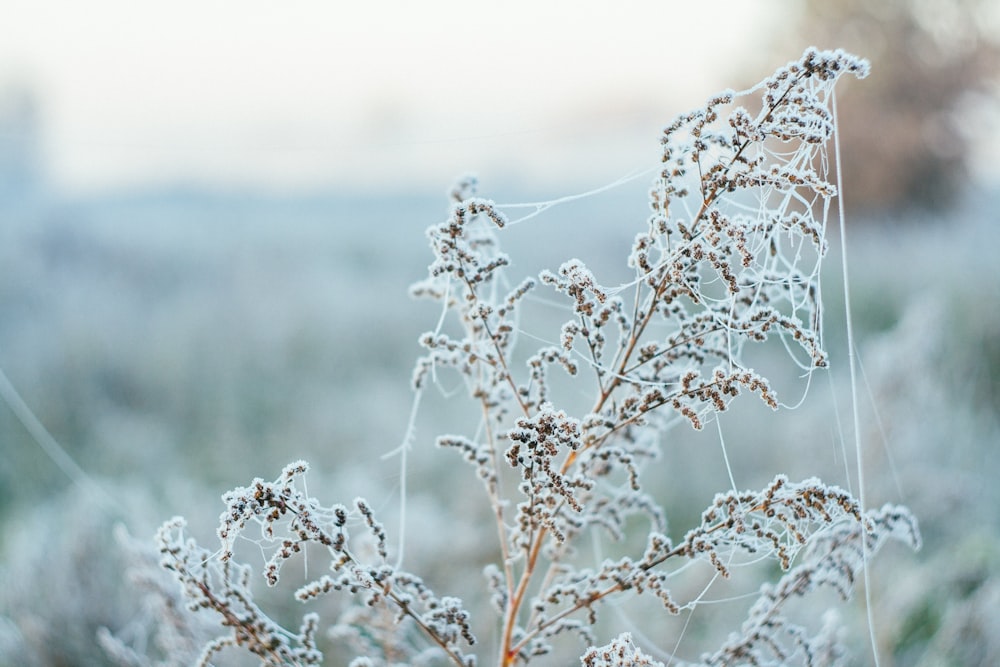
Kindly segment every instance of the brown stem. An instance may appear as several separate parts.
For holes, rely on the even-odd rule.
[[[534,573],[538,556],[548,532],[543,525],[532,538],[525,567],[514,594],[509,600],[501,643],[501,666],[506,667],[510,666],[528,641],[554,622],[622,588],[616,585],[598,594],[596,598],[585,600],[541,626],[532,629],[516,646],[511,644],[516,619],[529,583]],[[597,415],[621,385],[631,359],[656,311],[660,298],[669,285],[668,278],[665,274],[649,297],[648,306],[644,309],[641,318],[633,318],[629,339],[618,365],[617,371],[603,390],[591,412]],[[699,222],[719,197],[719,186],[715,185],[705,194],[697,214],[693,219],[692,232],[696,229]],[[569,452],[560,469],[560,474],[566,474],[582,452],[597,445],[607,437],[603,437],[586,444],[580,449]],[[800,74],[788,87],[780,98],[774,102],[760,122],[766,122],[785,101],[793,85],[802,79]],[[752,142],[748,138],[740,146],[727,165],[727,171],[736,163]],[[684,551],[678,547],[643,569],[646,569]],[[514,395],[525,410],[508,371],[507,378],[514,389]],[[496,348],[506,373],[506,362],[497,345]],[[613,431],[623,426],[617,424]],[[635,300],[638,307],[638,292]],[[655,407],[661,407],[665,400]]]

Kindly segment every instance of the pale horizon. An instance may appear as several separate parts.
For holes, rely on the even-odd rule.
[[[241,4],[237,13],[229,3],[182,1],[153,7],[119,0],[101,0],[83,5],[62,2],[59,10],[29,2],[9,2],[7,15],[17,17],[0,27],[0,89],[26,89],[38,106],[44,175],[55,189],[83,193],[171,184],[298,191],[316,189],[444,188],[459,174],[473,170],[485,179],[544,186],[598,185],[655,162],[659,127],[722,88],[744,84],[776,65],[764,56],[772,36],[754,27],[781,4],[775,0],[750,8],[717,0],[680,9],[645,0],[611,7],[598,3],[507,3],[495,7],[444,0],[416,5],[401,2],[355,3],[344,10],[316,0],[278,6],[258,0]],[[711,49],[706,46],[704,16],[713,21]],[[757,74],[745,71],[754,61],[762,63]]]

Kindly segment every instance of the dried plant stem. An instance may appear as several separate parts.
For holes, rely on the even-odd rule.
[[[679,421],[659,415],[670,410],[698,429],[741,393],[757,394],[772,410],[781,407],[766,378],[750,369],[744,348],[778,336],[798,366],[825,367],[820,327],[819,266],[826,249],[825,220],[816,220],[815,204],[837,195],[826,177],[825,145],[831,136],[830,89],[842,74],[866,75],[868,64],[846,53],[809,51],[750,91],[722,94],[664,129],[662,165],[652,191],[646,229],[636,234],[627,263],[636,272],[632,302],[603,287],[578,259],[509,288],[495,231],[508,223],[493,202],[476,196],[474,180],[461,181],[453,190],[450,217],[427,231],[435,259],[412,293],[444,304],[437,328],[419,338],[427,353],[417,361],[412,383],[419,396],[441,367],[458,372],[482,415],[475,436],[442,435],[437,445],[456,449],[474,467],[491,508],[499,547],[485,571],[498,619],[497,667],[511,667],[554,652],[552,637],[573,632],[589,647],[581,659],[587,667],[659,665],[640,652],[626,631],[605,647],[595,648],[598,607],[612,595],[652,595],[669,615],[699,604],[701,597],[675,602],[671,589],[680,569],[670,559],[705,562],[723,578],[751,560],[770,557],[786,572],[775,589],[764,586],[743,627],[700,664],[791,664],[791,656],[807,667],[830,667],[837,650],[780,616],[780,605],[825,583],[848,598],[859,559],[867,577],[867,558],[890,536],[918,545],[915,523],[905,509],[890,507],[872,513],[845,491],[812,478],[794,484],[780,474],[763,490],[720,492],[678,545],[666,537],[667,518],[661,502],[642,488],[642,465],[657,456],[666,429]],[[211,650],[250,638],[273,651],[269,662],[298,655],[302,664],[319,665],[312,617],[297,636],[279,629],[254,605],[242,580],[249,566],[229,566],[237,538],[253,522],[263,530],[255,543],[273,550],[264,570],[269,585],[277,585],[279,568],[309,542],[326,547],[332,572],[311,581],[294,593],[303,602],[337,590],[356,598],[333,628],[358,646],[357,667],[444,660],[461,667],[475,664],[470,616],[458,597],[437,597],[418,577],[401,569],[402,555],[390,566],[385,532],[365,500],[324,508],[303,492],[306,464],[298,461],[271,484],[258,479],[225,495],[226,510],[220,518],[221,562],[180,537],[177,521],[161,529],[162,550],[177,560],[176,575],[197,603],[217,610],[234,634],[209,645]],[[573,316],[561,326],[558,344],[543,346],[526,359],[526,373],[512,366],[519,303],[540,282],[573,301]],[[552,367],[576,377],[580,358],[590,365],[598,379],[591,411],[577,418],[558,407],[562,398],[547,378]],[[643,553],[589,565],[575,556],[581,538],[629,541],[636,526],[633,516],[649,526]],[[763,99],[754,117],[734,100],[760,91]],[[442,332],[447,314],[456,316],[461,339]],[[749,214],[740,197],[758,197],[761,209]],[[690,221],[670,214],[671,209],[695,212]],[[733,107],[726,120],[719,120],[721,107]],[[395,614],[395,624],[384,623],[387,609]]]

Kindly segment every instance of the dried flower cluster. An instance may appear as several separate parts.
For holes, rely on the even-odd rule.
[[[774,410],[781,404],[766,378],[748,366],[744,352],[750,343],[781,340],[792,361],[808,371],[828,365],[822,343],[819,266],[827,247],[823,214],[837,188],[826,180],[826,144],[834,131],[829,95],[842,74],[865,76],[867,63],[845,53],[809,51],[749,92],[721,94],[664,129],[662,167],[651,189],[649,223],[636,235],[628,261],[636,276],[629,285],[604,286],[580,260],[571,259],[552,272],[514,284],[505,279],[508,258],[499,248],[498,233],[507,223],[500,206],[478,196],[471,178],[455,186],[449,219],[427,230],[434,257],[427,279],[413,287],[413,295],[436,300],[453,319],[419,338],[427,353],[417,362],[412,382],[419,393],[446,369],[458,374],[483,415],[475,435],[442,435],[437,444],[457,451],[475,469],[494,517],[499,550],[486,575],[496,617],[496,664],[522,664],[553,653],[556,636],[578,635],[585,666],[661,665],[638,649],[627,632],[596,649],[598,609],[611,598],[650,596],[670,616],[698,601],[677,598],[671,585],[683,565],[701,561],[726,578],[745,560],[773,559],[785,573],[774,586],[764,586],[744,625],[716,652],[701,658],[704,665],[839,664],[842,651],[830,631],[814,636],[781,616],[782,604],[825,583],[847,598],[863,560],[891,537],[919,545],[914,521],[902,507],[870,511],[844,490],[812,479],[794,483],[779,475],[764,490],[721,492],[696,526],[676,545],[667,537],[665,511],[642,487],[640,472],[657,455],[666,427],[685,420],[698,429],[742,392],[755,394]],[[307,465],[292,463],[274,483],[257,480],[225,495],[218,556],[182,538],[180,521],[166,523],[159,538],[165,566],[174,572],[192,606],[217,612],[228,632],[205,648],[205,659],[225,645],[243,646],[267,665],[318,664],[316,616],[307,613],[297,634],[280,629],[254,604],[248,585],[249,567],[234,562],[234,543],[247,536],[265,551],[264,578],[271,587],[279,583],[282,565],[308,548],[325,551],[329,570],[294,593],[302,601],[337,592],[354,599],[332,629],[360,654],[353,665],[476,663],[472,616],[458,597],[436,595],[417,576],[392,563],[385,531],[365,500],[327,507],[306,495],[300,482]],[[546,286],[567,298],[572,315],[547,345],[514,363],[520,306]],[[582,537],[624,542],[638,524],[646,526],[645,546],[632,555],[588,564],[577,548]],[[593,404],[586,414],[568,415],[549,379],[553,368],[574,378],[574,388],[593,387]],[[736,105],[759,94],[756,112]]]
[[[215,654],[228,646],[238,646],[260,658],[262,665],[319,665],[323,656],[316,650],[315,637],[319,621],[315,614],[305,614],[298,634],[288,633],[264,613],[254,601],[250,587],[251,566],[218,559],[215,554],[200,546],[191,538],[184,538],[185,521],[181,518],[174,518],[163,525],[156,537],[163,557],[161,566],[173,572],[180,584],[189,609],[193,611],[210,610],[218,614],[222,625],[228,632],[207,643],[196,663],[200,667],[207,667]]]
[[[458,664],[471,664],[471,659],[463,655],[460,647],[476,643],[468,625],[468,614],[456,598],[434,596],[418,577],[396,569],[387,560],[386,534],[365,500],[357,498],[350,509],[343,505],[324,507],[306,495],[300,483],[309,466],[301,461],[288,465],[274,483],[256,479],[248,486],[225,493],[226,510],[221,514],[218,534],[224,548],[216,555],[183,538],[184,521],[177,518],[163,525],[157,538],[163,558],[163,566],[175,574],[192,608],[213,609],[222,616],[224,626],[232,627],[232,634],[221,637],[207,645],[200,664],[207,664],[212,655],[228,645],[242,646],[260,658],[261,664],[274,666],[319,664],[322,657],[316,649],[315,638],[319,618],[313,613],[304,615],[299,633],[288,633],[262,613],[254,602],[249,586],[250,567],[233,562],[233,548],[236,537],[245,537],[250,524],[257,526],[261,535],[254,539],[269,556],[264,567],[264,578],[271,587],[279,583],[281,565],[313,544],[324,548],[330,556],[330,571],[296,590],[293,597],[303,602],[336,591],[346,591],[371,608],[389,604],[396,614],[394,624],[412,623],[433,640],[446,655]],[[363,525],[361,535],[350,535],[352,524]]]

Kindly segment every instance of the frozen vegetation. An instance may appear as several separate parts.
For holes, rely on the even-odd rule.
[[[0,241],[0,367],[44,426],[83,469],[59,469],[8,405],[1,413],[0,665],[190,665],[204,654],[216,664],[397,664],[516,664],[870,664],[875,643],[882,665],[995,664],[1000,658],[1000,498],[996,490],[1000,274],[988,251],[998,243],[995,195],[972,195],[946,218],[875,226],[849,220],[847,246],[859,371],[855,383],[866,502],[861,505],[835,215],[823,216],[832,172],[826,68],[858,65],[841,54],[803,63],[735,102],[724,96],[666,131],[663,165],[617,187],[552,206],[503,207],[461,182],[450,197],[324,197],[290,200],[177,192],[55,204],[39,201],[6,205]],[[803,123],[795,126],[788,100],[800,93]],[[497,203],[531,198],[491,191]]]

